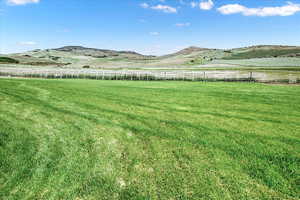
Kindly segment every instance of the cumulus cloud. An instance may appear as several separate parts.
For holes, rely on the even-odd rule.
[[[199,7],[200,5],[200,9],[205,10],[211,10],[214,6],[214,4],[212,0],[207,0],[209,1],[204,1],[200,2]]]
[[[175,26],[180,27],[187,27],[191,25],[191,23],[178,23],[176,24],[175,25]]]
[[[177,13],[177,9],[173,7],[166,5],[162,5],[160,4],[156,6],[152,6],[151,9],[156,10],[162,11],[166,13]]]
[[[298,12],[300,12],[300,4],[296,4],[289,2],[287,4],[283,6],[273,7],[267,7],[253,8],[249,8],[245,6],[238,4],[229,4],[222,6],[217,9],[220,13],[225,15],[236,14],[241,14],[245,16],[258,16],[262,17],[273,16],[289,16],[293,15]]]
[[[32,41],[21,41],[23,42],[19,42],[18,45],[23,46],[32,46],[37,45],[37,43]]]
[[[23,5],[31,3],[38,3],[41,1],[39,0],[7,0],[7,3],[10,5]]]

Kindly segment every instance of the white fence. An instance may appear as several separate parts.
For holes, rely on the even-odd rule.
[[[142,80],[146,81],[161,80],[167,80],[198,81],[249,81],[272,82],[279,82],[300,83],[300,73],[296,74],[287,74],[283,75],[279,73],[256,72],[238,71],[158,71],[136,70],[138,71],[128,70],[120,70],[116,71],[112,70],[75,69],[44,69],[40,68],[36,69],[26,68],[0,68],[0,76],[13,77],[41,78],[70,79],[86,79],[109,80]]]

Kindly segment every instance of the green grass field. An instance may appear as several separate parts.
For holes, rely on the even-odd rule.
[[[231,83],[175,82],[155,82],[70,80],[0,79],[0,199],[129,199],[239,199],[300,199],[300,193],[300,86],[269,85],[250,83]]]
[[[229,64],[243,66],[248,66],[267,67],[283,67],[281,68],[290,67],[300,67],[300,58],[284,58],[280,57],[282,58],[261,58],[245,59],[237,60],[239,59],[233,60],[215,60],[210,63],[213,64]]]

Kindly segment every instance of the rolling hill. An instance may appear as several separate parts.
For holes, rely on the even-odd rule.
[[[300,47],[294,46],[283,46],[265,45],[262,45],[258,46],[253,46],[245,48],[233,49],[231,52],[233,53],[229,56],[224,58],[229,60],[236,59],[242,59],[261,58],[280,57],[300,57]]]
[[[225,49],[214,49],[195,47],[194,46],[186,48],[175,53],[162,56],[153,56],[143,55],[133,51],[121,51],[101,49],[92,48],[88,48],[80,46],[66,46],[61,48],[41,50],[39,49],[23,53],[5,55],[5,57],[17,62],[21,65],[44,66],[51,66],[69,68],[105,68],[140,67],[148,67],[185,66],[196,66],[221,64],[230,65],[243,65],[247,62],[247,66],[251,66],[251,59],[255,59],[255,63],[253,65],[258,66],[266,60],[271,61],[269,65],[273,66],[273,63],[280,66],[300,66],[300,47],[294,46],[266,45],[260,45],[258,46],[254,46],[224,50]]]

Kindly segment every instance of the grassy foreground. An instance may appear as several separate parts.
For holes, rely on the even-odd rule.
[[[0,79],[0,199],[252,199],[299,199],[300,145],[300,86],[291,86],[268,85],[248,83],[153,82],[62,80],[46,80]]]

